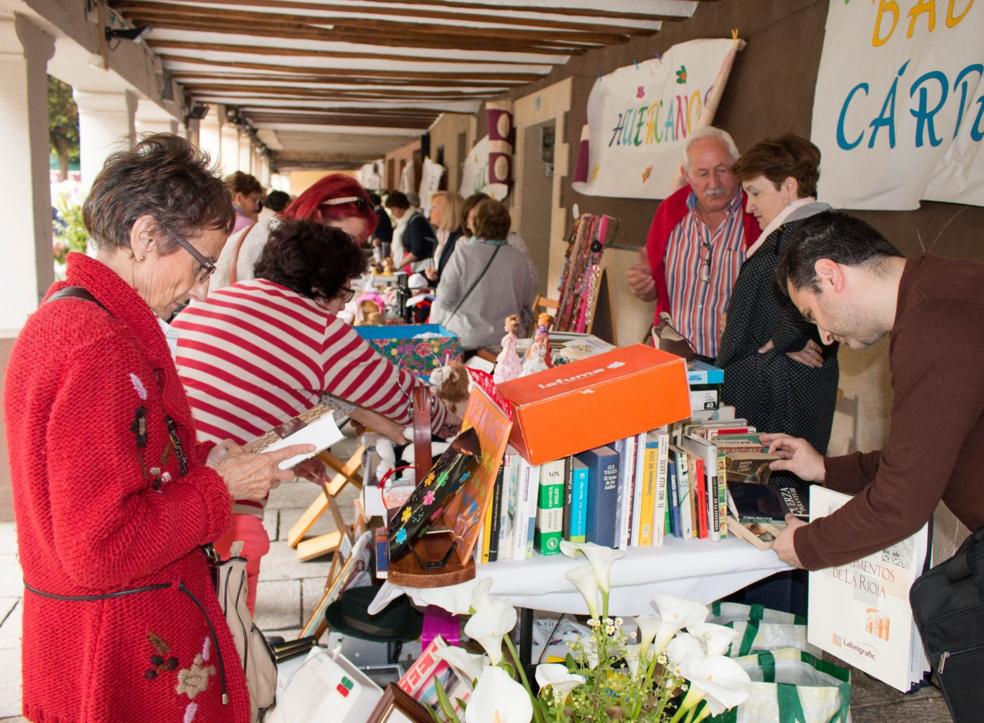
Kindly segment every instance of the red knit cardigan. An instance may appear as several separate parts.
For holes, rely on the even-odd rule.
[[[657,295],[653,324],[659,325],[661,312],[671,313],[671,301],[666,280],[665,255],[668,239],[673,228],[683,220],[689,210],[687,202],[692,191],[690,185],[685,185],[661,202],[657,208],[647,235],[646,248],[650,266],[656,287]],[[746,249],[753,244],[762,231],[755,217],[746,211],[747,195],[742,191],[742,208],[743,244]]]
[[[35,721],[108,721],[247,722],[251,716],[245,679],[199,546],[220,536],[230,521],[231,500],[223,480],[203,463],[206,448],[196,445],[191,412],[157,320],[136,292],[110,268],[81,254],[69,254],[68,284],[86,288],[105,308],[86,300],[70,298],[43,304],[22,329],[10,358],[5,387],[5,409],[20,557],[25,583],[22,656],[23,715]],[[173,419],[189,464],[188,474],[181,476],[165,419]],[[55,599],[49,596],[94,596],[148,586],[154,589],[91,601]]]

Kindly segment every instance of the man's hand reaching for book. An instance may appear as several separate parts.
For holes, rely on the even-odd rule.
[[[801,479],[808,482],[822,482],[825,477],[825,469],[824,458],[805,439],[792,437],[785,434],[761,434],[760,438],[763,444],[767,444],[769,453],[777,454],[781,459],[771,462],[769,468],[774,471],[784,470],[791,472]]]
[[[227,447],[226,454],[213,464],[211,453],[208,464],[225,480],[233,499],[260,500],[265,498],[271,488],[275,488],[279,483],[293,478],[296,474],[291,470],[280,470],[280,463],[295,456],[314,452],[316,448],[312,445],[302,444],[285,447],[272,452],[256,453],[247,452],[236,446]]]
[[[786,526],[776,539],[773,545],[773,549],[780,559],[790,565],[797,568],[802,568],[803,566],[796,553],[794,545],[794,534],[796,529],[806,526],[806,523],[792,515],[788,514],[785,518]]]

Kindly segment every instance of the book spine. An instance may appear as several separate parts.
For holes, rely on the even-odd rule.
[[[669,484],[667,492],[668,497],[667,501],[669,508],[669,527],[673,536],[683,538],[681,522],[685,511],[681,508],[679,480],[676,476],[668,480]]]
[[[619,548],[623,549],[629,546],[631,526],[633,491],[635,483],[634,471],[635,467],[635,459],[637,452],[635,436],[625,438],[625,457],[620,459],[620,474],[623,478],[619,484],[623,488],[620,503]]]
[[[666,493],[668,480],[669,434],[660,432],[658,446],[657,471],[655,489],[655,497],[653,515],[653,546],[662,546],[665,532],[664,528],[666,501]]]
[[[488,562],[494,562],[498,560],[499,539],[502,501],[504,490],[504,484],[505,464],[503,460],[500,465],[493,489],[493,494],[491,502],[489,506],[491,519],[489,528],[490,532],[488,550]]]
[[[692,455],[688,455],[688,471],[696,492],[695,498],[697,503],[696,518],[698,537],[705,540],[708,536],[707,523],[707,493],[704,472],[704,465],[702,460]]]
[[[667,471],[667,483],[665,493],[665,504],[663,524],[664,538],[668,535],[672,535],[672,525],[671,521],[672,509],[672,496],[671,492],[672,488],[678,485],[678,481],[675,457],[672,453],[669,456]]]
[[[536,520],[534,536],[534,549],[542,555],[551,555],[560,553],[560,541],[562,536],[563,518],[564,480],[564,459],[542,465],[538,496]]]
[[[615,524],[618,474],[618,456],[613,454],[602,456],[596,455],[591,466],[588,495],[587,540],[603,546],[614,547],[617,541]]]
[[[708,530],[710,539],[714,541],[721,540],[720,528],[723,521],[720,517],[719,498],[719,488],[717,476],[717,468],[716,453],[712,447],[710,451],[711,459],[703,459],[708,492]]]
[[[564,477],[564,498],[562,528],[562,538],[565,540],[571,540],[571,528],[573,505],[573,458],[568,456],[565,460]]]
[[[630,536],[630,545],[638,546],[640,537],[642,496],[645,472],[645,447],[648,436],[645,432],[636,436],[636,453],[634,461],[634,480],[632,508],[632,518]]]
[[[725,455],[721,452],[717,450],[716,455],[717,468],[716,471],[716,480],[718,488],[718,495],[717,500],[720,525],[720,536],[723,540],[729,534],[727,522],[727,487],[726,482],[727,476]]]
[[[580,543],[586,542],[587,512],[589,476],[589,469],[583,465],[572,470],[572,498],[571,529],[569,541]]]
[[[645,457],[645,463],[643,483],[643,491],[641,501],[639,546],[653,546],[653,534],[652,525],[656,495],[658,456],[657,442],[648,438],[644,451]]]
[[[541,467],[537,465],[532,467],[529,474],[530,482],[530,497],[527,502],[526,515],[526,538],[523,553],[523,559],[532,558],[535,533],[538,498],[541,475]]]
[[[517,502],[518,458],[517,453],[506,451],[503,462],[503,491],[500,512],[500,520],[498,550],[498,560],[512,559],[513,546],[513,520]]]
[[[623,520],[623,503],[626,491],[625,460],[628,455],[627,447],[625,438],[617,441],[612,445],[614,449],[619,455],[620,464],[619,465],[617,485],[616,489],[615,536],[616,546],[618,546],[620,539]]]
[[[513,524],[512,559],[521,560],[525,558],[527,530],[527,521],[529,512],[530,478],[531,466],[520,458],[517,471],[517,491],[516,504],[513,514]]]
[[[696,492],[692,485],[687,456],[686,452],[678,450],[675,454],[677,458],[676,470],[678,474],[679,504],[679,514],[680,518],[678,527],[680,536],[684,539],[690,539],[696,537],[696,528],[694,514],[694,496]]]

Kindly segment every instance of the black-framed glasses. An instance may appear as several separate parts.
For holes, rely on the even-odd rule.
[[[190,254],[200,267],[196,275],[196,282],[200,284],[205,282],[216,270],[216,265],[212,260],[206,257],[189,242],[176,234],[173,238],[177,244]]]
[[[699,279],[703,282],[709,282],[711,278],[712,250],[712,244],[701,240],[700,243],[698,273]]]
[[[355,294],[355,290],[346,286],[342,286],[338,294],[338,297],[342,302],[346,304],[353,299]]]

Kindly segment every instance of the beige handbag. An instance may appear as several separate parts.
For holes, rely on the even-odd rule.
[[[243,545],[242,540],[232,543],[230,559],[216,562],[217,582],[217,592],[243,668],[249,689],[252,721],[260,721],[266,709],[274,705],[277,683],[277,670],[272,651],[262,633],[254,624],[247,605],[247,580],[246,559],[240,556]]]

